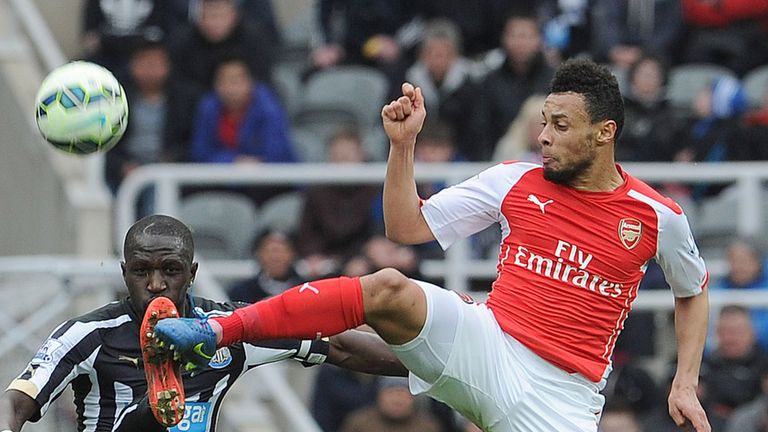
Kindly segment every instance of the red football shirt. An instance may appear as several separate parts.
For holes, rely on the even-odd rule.
[[[596,383],[607,375],[614,346],[633,301],[649,260],[655,258],[662,268],[675,296],[685,297],[699,294],[706,284],[707,273],[682,210],[675,202],[663,196],[641,181],[620,170],[625,183],[612,192],[583,192],[545,180],[541,166],[516,162],[497,165],[462,183],[444,190],[428,199],[422,207],[422,213],[436,238],[443,248],[496,222],[501,225],[502,239],[496,279],[487,303],[502,329],[543,358],[569,372],[579,372]]]

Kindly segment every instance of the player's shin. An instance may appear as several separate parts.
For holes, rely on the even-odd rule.
[[[359,278],[340,277],[304,283],[292,288],[277,296],[237,310],[231,316],[211,318],[222,326],[222,339],[217,345],[224,346],[240,341],[253,341],[284,338],[299,339],[313,339],[333,335],[360,326],[364,320],[362,292]]]

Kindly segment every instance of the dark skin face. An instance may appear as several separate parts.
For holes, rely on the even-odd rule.
[[[142,234],[138,236],[132,248],[126,252],[125,261],[121,265],[123,277],[135,310],[143,314],[149,302],[156,297],[162,296],[170,298],[183,314],[186,293],[196,274],[198,264],[192,261],[193,254],[183,243],[180,239],[170,236]]]

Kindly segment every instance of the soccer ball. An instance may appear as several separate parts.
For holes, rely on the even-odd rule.
[[[110,71],[93,63],[81,61],[75,61],[56,68],[44,79],[36,96],[36,123],[43,137],[56,148],[69,153],[79,155],[110,150],[119,140],[127,128],[128,107],[124,89]]]

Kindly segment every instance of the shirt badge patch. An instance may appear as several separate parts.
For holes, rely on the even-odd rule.
[[[38,351],[33,358],[31,363],[34,364],[48,363],[52,362],[55,354],[63,345],[59,340],[52,338],[46,341]]]
[[[216,369],[220,369],[224,368],[230,364],[232,360],[231,352],[227,347],[223,347],[218,349],[210,361],[209,364],[210,367]]]
[[[642,236],[642,224],[639,220],[632,218],[624,218],[619,221],[618,230],[619,238],[623,245],[629,250],[631,250],[639,244]]]

